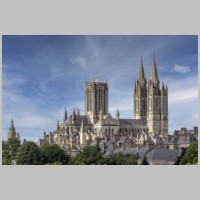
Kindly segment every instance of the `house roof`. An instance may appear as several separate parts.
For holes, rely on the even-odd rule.
[[[159,160],[171,161],[174,162],[180,154],[180,149],[176,149],[172,150],[160,148],[156,148],[152,149],[148,154],[147,152],[146,157],[148,161]]]

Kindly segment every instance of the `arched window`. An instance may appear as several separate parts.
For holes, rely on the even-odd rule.
[[[144,111],[146,108],[145,103],[145,99],[142,100],[142,104]]]
[[[108,131],[108,135],[110,138],[111,134],[111,131],[109,126]]]

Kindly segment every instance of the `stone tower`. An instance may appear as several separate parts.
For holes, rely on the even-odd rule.
[[[11,123],[8,134],[7,135],[8,139],[11,138],[18,138],[19,140],[20,135],[19,137],[19,133],[16,133],[14,125],[14,122],[12,118]]]
[[[147,85],[147,123],[149,130],[149,132],[151,132],[157,135],[161,135],[166,136],[168,133],[168,89],[164,87],[164,83],[162,88],[160,90],[160,82],[158,76],[155,56],[154,54],[153,61],[151,71],[151,75]]]
[[[106,83],[105,83],[95,80],[95,81],[93,80],[92,82],[88,83],[86,81],[85,92],[85,109],[86,115],[88,115],[94,124],[97,120],[98,120],[100,109],[103,115],[108,114],[108,85],[106,80]]]
[[[146,119],[147,111],[147,91],[146,86],[147,84],[144,71],[143,62],[142,57],[141,60],[140,68],[137,81],[135,82],[134,91],[134,118],[137,119]]]

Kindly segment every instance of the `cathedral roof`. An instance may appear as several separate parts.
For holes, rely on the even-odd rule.
[[[77,115],[76,117],[75,124],[80,125],[81,125],[83,119],[84,125],[84,126],[91,125],[92,125],[92,123],[90,119],[87,115]],[[70,115],[70,117],[66,120],[66,124],[69,125],[72,123],[72,115]]]
[[[146,126],[146,120],[142,119],[120,119],[120,125],[131,125],[142,126]]]

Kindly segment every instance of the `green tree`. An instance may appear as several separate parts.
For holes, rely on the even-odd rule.
[[[184,156],[181,160],[180,164],[182,165],[191,164],[198,164],[198,142],[194,142],[196,143],[193,143],[188,147]]]
[[[45,145],[41,147],[40,148],[40,152],[43,158],[43,163],[46,164],[62,164],[60,165],[64,164],[68,164],[69,160],[69,156],[66,154],[64,150],[59,147],[59,146],[55,144],[51,145],[47,144],[48,145]]]
[[[145,154],[142,160],[141,165],[149,165],[149,161],[148,163],[147,159]]]
[[[120,152],[119,153],[113,154],[112,154],[109,156],[105,158],[105,164],[110,165],[137,165],[137,156],[134,154],[123,154]]]
[[[38,165],[42,164],[42,158],[41,154],[39,150],[39,148],[35,143],[31,141],[26,141],[28,142],[23,143],[19,149],[19,150],[16,157],[17,164],[22,165]]]
[[[2,141],[2,164],[8,165],[12,163],[12,161],[16,160],[16,155],[20,146],[20,142],[21,143],[19,139],[17,138],[10,138],[6,141]]]
[[[5,165],[10,165],[11,163],[11,159],[9,155],[9,150],[8,145],[6,141],[2,141],[2,164]]]
[[[70,162],[70,164],[75,165],[97,165],[104,164],[104,162],[103,153],[102,153],[100,148],[96,146],[87,146],[85,147],[84,147],[82,151],[75,157],[71,157]]]

